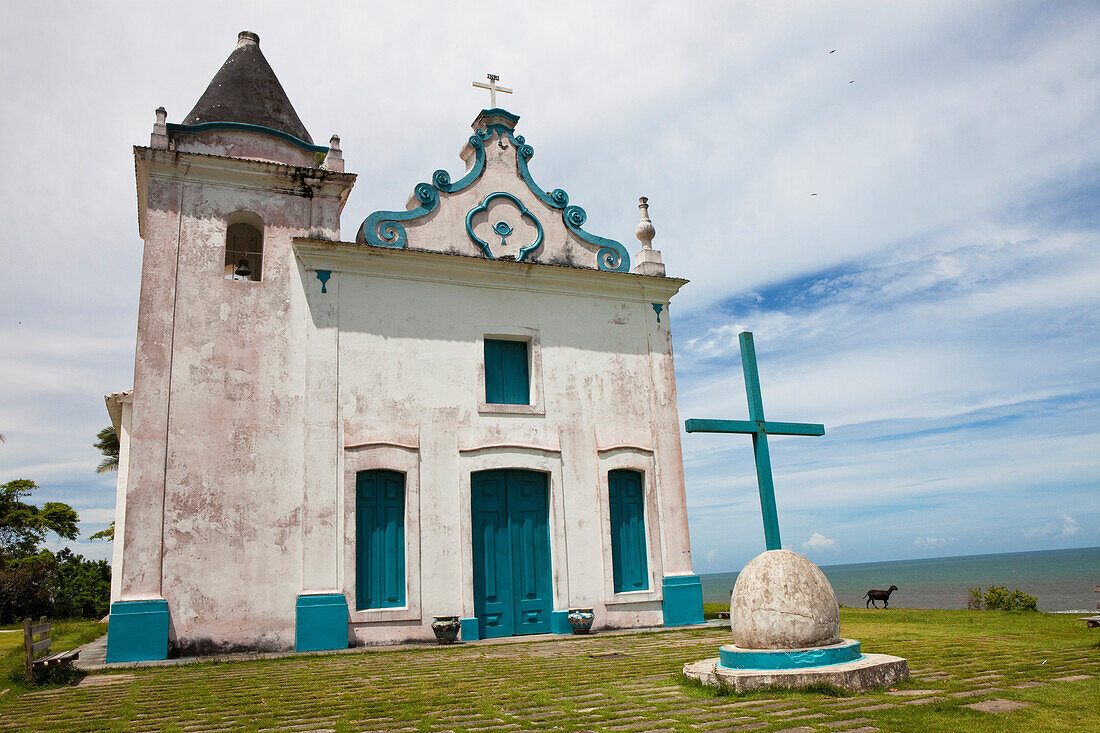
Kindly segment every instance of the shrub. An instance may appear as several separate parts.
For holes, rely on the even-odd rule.
[[[1009,591],[1003,586],[991,586],[985,595],[984,599],[986,608],[990,610],[1025,611],[1037,611],[1037,597],[1025,593],[1017,589]]]
[[[983,595],[980,587],[976,589],[969,589],[970,595],[967,606],[971,610],[1037,611],[1037,597],[1023,592],[1018,589],[1010,591],[1004,586],[990,586]]]

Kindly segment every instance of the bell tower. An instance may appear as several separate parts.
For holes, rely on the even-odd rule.
[[[165,658],[170,644],[183,653],[206,651],[213,632],[250,603],[275,565],[300,567],[302,538],[297,530],[304,466],[303,449],[308,381],[306,327],[310,315],[301,283],[308,276],[291,247],[294,237],[339,241],[339,218],[356,176],[345,172],[338,137],[333,135],[328,146],[315,145],[264,55],[257,34],[245,31],[190,113],[178,125],[159,107],[148,147],[135,147],[139,235],[144,239],[128,473],[119,486],[115,572],[121,576],[112,598],[108,662]],[[290,608],[289,617],[263,620],[263,634],[275,649],[293,643],[295,595],[269,599],[266,606]],[[195,587],[186,569],[198,561],[227,569],[205,587]],[[242,633],[254,639],[259,620],[241,617]],[[216,651],[234,647],[221,633]]]

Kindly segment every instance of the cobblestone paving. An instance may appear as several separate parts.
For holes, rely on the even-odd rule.
[[[894,644],[890,651],[909,657],[914,679],[895,694],[881,691],[840,698],[818,695],[721,696],[680,681],[679,672],[684,663],[715,656],[716,646],[729,641],[726,629],[712,628],[633,635],[608,635],[522,643],[383,651],[139,669],[86,677],[76,686],[25,693],[0,709],[0,732],[52,728],[76,731],[217,731],[241,729],[271,731],[371,730],[376,731],[518,731],[551,729],[577,731],[790,731],[854,731],[899,730],[881,722],[878,715],[909,706],[960,706],[1036,693],[1035,686],[1088,685],[1100,674],[1095,656],[1082,656],[1080,649],[1036,651],[1047,663],[1021,664],[1018,657],[981,654],[981,641],[968,640],[956,650],[939,650],[932,665],[918,644]]]

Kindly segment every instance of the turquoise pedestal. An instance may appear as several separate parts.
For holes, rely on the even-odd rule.
[[[460,618],[460,637],[462,641],[475,641],[480,639],[479,625],[477,617]]]
[[[720,649],[719,667],[725,669],[764,670],[787,670],[824,667],[855,661],[862,658],[860,641],[845,639],[838,643],[824,647],[806,648],[785,650],[773,649],[742,649],[733,645],[723,645]]]
[[[664,626],[696,625],[704,623],[701,581],[696,574],[686,576],[672,576],[664,577],[662,585]]]
[[[295,651],[304,651],[348,649],[348,609],[345,597],[341,594],[298,595],[296,607]]]
[[[167,600],[144,600],[140,601],[123,601],[112,603],[110,609],[106,663],[158,660],[166,659],[168,650],[169,616]]]
[[[555,634],[572,634],[573,630],[568,618],[569,614],[569,610],[561,610],[551,612],[551,631]]]

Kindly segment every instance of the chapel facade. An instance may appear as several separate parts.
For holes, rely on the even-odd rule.
[[[515,129],[520,118],[498,107],[480,111],[462,151],[465,173],[454,177],[442,169],[415,187],[405,207],[367,215],[353,241],[341,240],[340,217],[356,175],[345,172],[338,138],[315,145],[250,32],[242,31],[234,50],[183,123],[173,125],[159,108],[149,146],[135,147],[139,233],[144,242],[134,387],[106,398],[121,444],[107,661],[132,661],[231,650],[309,650],[432,639],[433,616],[459,616],[462,640],[522,634],[570,633],[569,609],[592,608],[597,629],[702,623],[702,593],[691,563],[668,305],[685,280],[665,276],[642,199],[635,264],[621,242],[585,230],[586,214],[563,190],[537,186],[528,167],[535,151]]]

